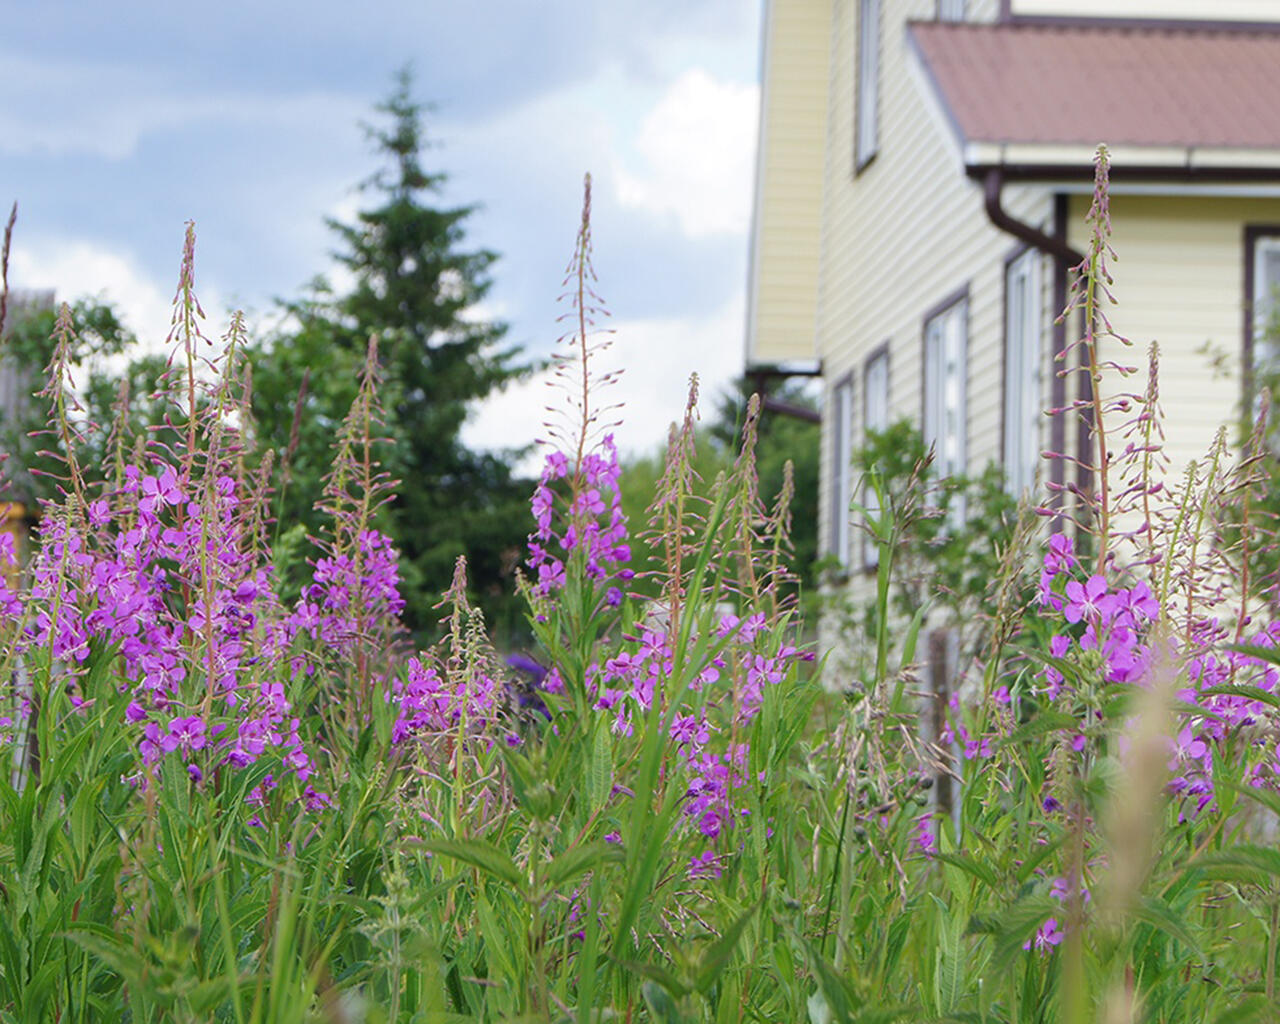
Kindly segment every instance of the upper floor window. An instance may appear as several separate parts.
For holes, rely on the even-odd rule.
[[[937,0],[937,19],[943,21],[964,21],[966,16],[966,0]]]
[[[966,459],[967,395],[967,298],[962,297],[928,319],[925,324],[923,433],[925,442],[934,446],[935,468],[940,477],[964,473]]]
[[[847,567],[850,561],[850,510],[853,494],[852,468],[853,386],[852,376],[847,376],[835,384],[832,394],[830,427],[831,431],[832,484],[829,552],[834,555],[842,566]]]
[[[876,154],[878,147],[879,30],[880,16],[880,0],[860,0],[858,22],[855,139],[855,170],[861,170]]]
[[[1032,248],[1010,262],[1006,270],[1005,351],[1003,434],[1003,450],[1006,484],[1010,494],[1017,496],[1034,487],[1039,460],[1041,424],[1043,420],[1041,397],[1043,298],[1041,284],[1041,260],[1038,252]]]

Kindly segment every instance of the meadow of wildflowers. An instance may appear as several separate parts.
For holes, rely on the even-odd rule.
[[[789,494],[760,495],[752,463],[759,404],[749,407],[738,462],[713,482],[693,474],[697,382],[643,524],[622,514],[606,378],[598,378],[589,194],[567,282],[572,313],[559,367],[567,412],[551,418],[544,467],[532,498],[523,592],[536,644],[527,651],[496,651],[468,598],[465,559],[442,588],[440,642],[416,651],[402,626],[397,554],[378,524],[396,485],[379,469],[379,355],[373,339],[357,398],[337,437],[307,584],[295,603],[277,597],[269,515],[272,465],[256,454],[239,317],[218,346],[202,335],[189,232],[175,306],[165,425],[146,435],[83,421],[63,343],[48,373],[49,447],[61,453],[61,499],[44,507],[29,552],[1,534],[0,699],[0,1021],[502,1021],[1117,1022],[1275,1019],[1280,909],[1279,623],[1257,621],[1267,597],[1237,583],[1259,531],[1241,506],[1261,433],[1232,461],[1224,443],[1177,488],[1159,482],[1157,389],[1115,400],[1094,392],[1056,415],[1090,415],[1099,449],[1098,487],[1054,496],[1043,534],[1025,528],[992,590],[981,645],[932,742],[919,727],[928,702],[915,656],[920,619],[895,627],[888,592],[906,521],[887,493],[869,516],[881,587],[859,679],[832,679],[786,598]],[[1096,307],[1106,279],[1106,155],[1101,156],[1091,256],[1081,268],[1084,371],[1094,377],[1117,341]],[[111,463],[91,486],[77,459],[91,430],[105,430]],[[640,534],[660,559],[636,565],[631,542]],[[641,573],[653,600],[633,593]]]

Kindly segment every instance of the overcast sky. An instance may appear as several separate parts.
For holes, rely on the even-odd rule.
[[[183,3],[128,0],[114,4],[46,0],[6,6],[0,66],[0,204],[20,203],[10,276],[12,287],[56,287],[60,299],[100,293],[120,307],[131,327],[153,343],[166,334],[185,221],[197,222],[197,288],[217,337],[232,307],[266,318],[275,298],[298,296],[311,277],[332,270],[326,217],[349,218],[362,201],[355,187],[378,163],[359,125],[389,92],[397,67],[412,66],[418,97],[432,104],[428,166],[450,175],[442,203],[481,205],[469,222],[467,245],[499,252],[485,313],[509,322],[509,339],[543,355],[558,337],[556,299],[577,226],[583,172],[593,173],[595,264],[617,334],[614,353],[627,370],[615,396],[626,401],[623,446],[649,451],[681,408],[688,374],[696,369],[711,390],[741,370],[748,234],[758,102],[759,0],[504,0],[466,3],[417,0]],[[536,437],[547,389],[534,381],[480,407],[466,430],[472,444],[502,446]]]

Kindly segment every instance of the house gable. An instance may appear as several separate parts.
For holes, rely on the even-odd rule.
[[[1076,19],[1016,17],[998,0],[972,0],[967,23],[942,22],[936,0],[880,0],[876,156],[860,168],[855,158],[860,0],[831,0],[817,275],[812,328],[830,402],[823,426],[822,537],[837,537],[833,458],[865,440],[868,365],[873,352],[886,354],[886,418],[922,421],[926,403],[929,312],[964,290],[966,333],[961,461],[969,472],[1027,451],[1088,452],[1089,437],[1061,418],[1031,417],[1025,394],[1006,395],[1006,377],[1017,371],[1023,389],[1040,387],[1039,408],[1068,404],[1081,377],[1063,381],[1053,355],[1079,333],[1079,321],[1055,327],[1055,317],[1066,304],[1068,269],[1084,250],[1095,146],[1103,140],[1112,146],[1118,330],[1134,330],[1136,347],[1109,356],[1141,368],[1149,340],[1161,343],[1166,398],[1195,407],[1167,427],[1174,475],[1239,413],[1247,335],[1241,333],[1247,230],[1280,223],[1280,115],[1271,103],[1273,67],[1280,67],[1280,33],[1147,25],[1101,26]],[[1038,333],[1030,321],[1018,325],[1018,338],[1031,337],[1032,350],[1010,354],[1010,295],[1018,295],[1018,310],[1043,310]],[[840,416],[842,437],[832,416],[836,382],[855,405]],[[1104,82],[1096,103],[1080,102],[1084,83]],[[1016,258],[1026,286],[1010,290],[1007,270]],[[758,229],[755,258],[763,264],[772,257]],[[1040,483],[1067,464],[1041,463]]]

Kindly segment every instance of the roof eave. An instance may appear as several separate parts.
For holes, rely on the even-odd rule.
[[[1254,149],[1210,147],[1116,145],[1108,147],[1111,164],[1111,179],[1118,181],[1135,180],[1193,182],[1213,182],[1280,181],[1280,149]],[[1002,170],[1006,179],[1028,181],[1092,179],[1097,146],[1076,143],[968,142],[963,145],[963,158],[967,175],[978,180],[993,168]]]

